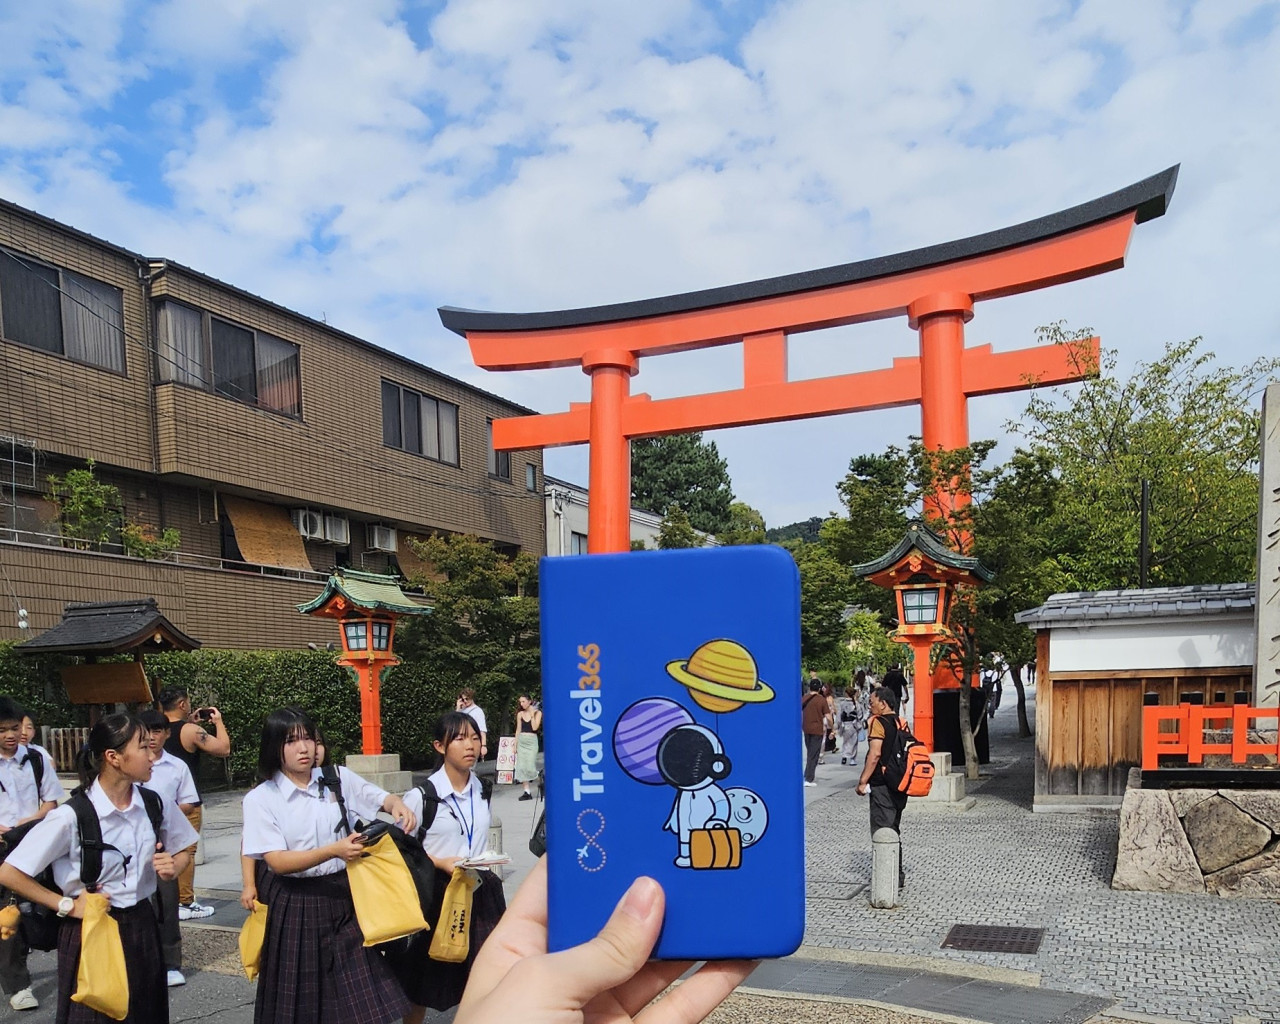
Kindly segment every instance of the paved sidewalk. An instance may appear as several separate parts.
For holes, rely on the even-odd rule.
[[[1016,709],[1008,699],[991,723],[993,763],[982,770],[988,776],[969,786],[978,806],[962,815],[909,805],[902,827],[908,884],[901,906],[891,911],[873,911],[860,889],[870,877],[870,836],[866,801],[854,794],[853,770],[845,780],[838,765],[819,768],[819,797],[807,805],[808,945],[929,957],[934,970],[964,972],[967,964],[1018,969],[1036,974],[1046,987],[1115,999],[1119,1011],[1207,1024],[1231,1024],[1236,1017],[1280,1018],[1280,982],[1274,969],[1280,932],[1280,903],[1255,900],[1229,900],[1206,896],[1119,892],[1109,889],[1118,837],[1116,813],[1032,813],[1033,740],[1017,738]],[[939,948],[948,930],[959,923],[1045,928],[1045,938],[1037,955],[968,953]]]

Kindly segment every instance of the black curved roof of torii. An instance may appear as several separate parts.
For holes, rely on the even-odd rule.
[[[799,273],[668,296],[584,308],[527,313],[488,312],[444,306],[438,310],[443,326],[463,337],[469,331],[525,331],[583,326],[679,313],[869,280],[970,258],[1037,242],[1134,211],[1137,224],[1163,216],[1173,193],[1180,164],[1100,198],[1031,221],[971,237],[890,255]]]

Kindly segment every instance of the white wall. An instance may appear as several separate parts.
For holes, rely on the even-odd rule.
[[[582,489],[549,480],[545,486],[547,555],[573,554],[572,536],[575,532],[585,536],[588,531],[587,493]],[[661,518],[632,508],[630,518],[630,535],[632,541],[642,541],[648,549],[656,549]]]
[[[1201,619],[1187,617],[1162,621],[1099,623],[1081,627],[1054,626],[1050,632],[1049,668],[1051,672],[1164,669],[1244,666],[1253,664],[1254,652],[1253,616],[1222,614]]]

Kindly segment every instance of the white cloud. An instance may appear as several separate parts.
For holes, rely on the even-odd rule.
[[[1279,349],[1280,307],[1270,280],[1280,249],[1280,204],[1270,183],[1280,148],[1272,128],[1280,87],[1280,46],[1251,2],[1006,0],[978,5],[791,0],[773,5],[742,40],[724,38],[709,11],[693,0],[603,5],[590,0],[454,0],[442,6],[330,0],[173,0],[148,6],[57,0],[0,10],[7,59],[0,69],[0,195],[149,254],[168,256],[549,412],[588,395],[580,372],[483,375],[431,312],[439,304],[518,310],[604,303],[726,284],[889,253],[997,228],[1081,202],[1181,161],[1183,175],[1168,218],[1138,227],[1123,272],[1027,296],[980,304],[968,337],[1005,349],[1030,343],[1035,325],[1059,318],[1096,327],[1128,367],[1172,339],[1202,333],[1228,362]],[[740,495],[777,523],[827,512],[850,455],[901,441],[918,426],[918,411],[898,411],[716,433]],[[879,366],[916,348],[903,321],[792,339],[796,372],[808,376]],[[661,396],[737,385],[738,355],[727,350],[645,362],[632,387]],[[1021,401],[1009,396],[971,402],[972,435],[992,437]],[[583,476],[585,453],[550,453],[551,471]]]

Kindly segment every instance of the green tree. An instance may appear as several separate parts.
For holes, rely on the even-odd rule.
[[[536,596],[537,560],[524,551],[511,558],[497,551],[491,543],[469,536],[456,535],[412,542],[419,556],[433,567],[432,574],[409,581],[422,587],[433,609],[429,615],[410,620],[400,628],[395,649],[407,661],[420,662],[434,679],[445,682],[451,693],[464,686],[476,689],[478,702],[487,712],[492,736],[512,725],[516,697],[521,693],[537,694],[540,677],[538,603]],[[393,712],[421,715],[448,710],[450,706],[434,709],[415,708],[387,709],[388,718]]]
[[[813,667],[826,666],[834,659],[835,664],[844,667],[846,660],[844,614],[852,588],[852,580],[848,568],[835,557],[828,547],[822,544],[805,544],[794,541],[787,545],[799,567],[801,586],[801,652],[804,663]]]
[[[876,612],[859,607],[845,620],[845,636],[852,664],[856,667],[869,668],[880,676],[889,665],[904,659],[900,646],[890,638],[889,633]]]
[[[123,506],[118,488],[96,478],[94,461],[89,460],[86,468],[70,469],[60,477],[51,474],[48,478],[51,499],[58,508],[62,528],[70,546],[80,548],[98,548],[116,538],[121,527]]]
[[[809,543],[817,543],[820,538],[820,530],[826,519],[814,516],[805,521],[768,529],[766,533],[768,542],[781,544],[786,541],[796,539]]]
[[[636,507],[653,511],[664,510],[673,504],[681,505],[693,527],[705,533],[716,534],[728,527],[733,494],[725,460],[721,458],[714,442],[703,442],[700,432],[634,440],[631,445],[632,499]]]
[[[735,501],[730,505],[728,526],[718,534],[717,539],[722,545],[764,544],[767,539],[764,519],[761,513],[747,504]]]
[[[1104,351],[1100,374],[1066,398],[1049,392],[1032,392],[1024,415],[1007,425],[1028,452],[1044,458],[1061,485],[1042,530],[1065,589],[1086,590],[1135,587],[1139,580],[1140,497],[1142,480],[1151,481],[1149,586],[1167,586],[1250,580],[1255,571],[1260,413],[1256,395],[1280,370],[1280,359],[1258,359],[1241,369],[1220,366],[1197,338],[1167,346],[1161,357],[1139,365],[1127,380],[1115,376],[1116,352]],[[1071,348],[1081,369],[1090,369],[1074,340],[1081,335],[1056,324],[1039,330],[1043,338]]]
[[[667,507],[659,528],[657,547],[663,550],[700,547],[702,543],[701,537],[691,524],[688,516],[680,505],[671,503]]]

